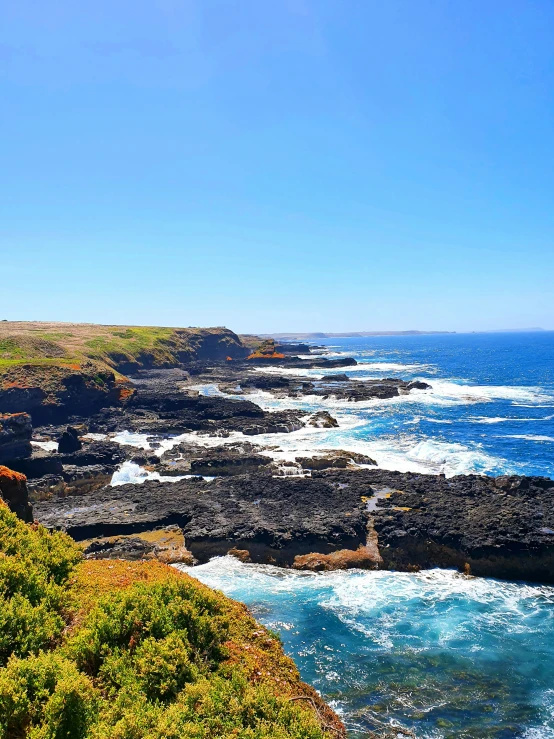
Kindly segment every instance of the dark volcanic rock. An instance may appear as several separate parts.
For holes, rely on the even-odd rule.
[[[440,566],[464,569],[467,564],[473,574],[513,579],[554,582],[554,481],[548,478],[532,477],[505,477],[493,478],[474,475],[446,478],[442,476],[392,472],[381,470],[365,470],[351,473],[325,472],[326,479],[345,480],[345,474],[350,475],[350,482],[363,496],[382,495],[373,505],[372,515],[379,540],[379,547],[386,566],[391,569],[410,569]]]
[[[195,477],[168,484],[148,481],[143,484],[102,489],[91,495],[37,503],[34,516],[45,525],[64,528],[77,539],[137,533],[174,524],[182,528],[189,549],[201,562],[234,548],[247,551],[253,561],[292,565],[296,557],[311,553],[328,554],[344,549],[355,551],[365,546],[368,530],[377,534],[375,543],[386,568],[408,570],[438,566],[454,567],[480,575],[554,583],[554,481],[544,478],[466,476],[452,478],[377,470],[328,469],[318,472],[313,459],[301,460],[313,468],[311,478],[275,478],[263,471],[206,481]],[[366,560],[364,556],[349,557],[350,563],[360,565]],[[374,563],[378,560],[373,554],[369,559]]]
[[[70,454],[58,455],[63,465],[82,466],[100,465],[104,466],[115,467],[136,454],[136,449],[132,447],[123,445],[110,441],[94,441],[83,444],[81,449]]]
[[[0,462],[5,462],[13,459],[30,456],[32,452],[32,448],[30,442],[32,434],[32,426],[31,417],[26,413],[16,413],[14,414],[0,414]]]
[[[340,469],[344,469],[358,465],[377,465],[376,461],[366,455],[361,454],[354,452],[350,452],[343,450],[325,450],[323,454],[311,457],[295,457],[296,461],[303,469],[314,470],[322,470],[335,468]]]
[[[308,421],[308,425],[319,428],[337,428],[339,425],[337,421],[331,414],[326,411],[321,411],[312,415]]]
[[[29,479],[41,478],[46,475],[60,475],[63,471],[62,459],[60,455],[56,454],[52,454],[42,450],[34,451],[30,457],[10,461],[11,468],[23,474]]]
[[[222,454],[221,455],[192,460],[190,463],[190,473],[194,475],[207,476],[217,476],[243,474],[253,470],[270,464],[272,460],[269,457],[260,455],[242,456],[231,456]]]
[[[82,444],[78,436],[78,430],[71,426],[68,426],[66,430],[62,434],[58,440],[58,453],[65,454],[72,453],[82,448]]]
[[[310,354],[312,348],[309,344],[301,343],[293,343],[289,343],[275,344],[275,351],[279,353],[288,354],[301,354],[303,355]]]
[[[188,548],[200,562],[234,548],[248,550],[253,561],[274,561],[281,564],[291,564],[296,555],[315,551],[325,553],[345,548],[357,549],[360,544],[365,544],[367,518],[359,496],[354,490],[341,488],[325,480],[285,479],[252,475],[220,478],[208,483],[194,478],[171,483],[148,481],[140,485],[129,485],[101,490],[90,496],[43,502],[36,505],[36,518],[46,526],[64,528],[77,540],[120,534],[131,534],[175,524],[182,528]]]

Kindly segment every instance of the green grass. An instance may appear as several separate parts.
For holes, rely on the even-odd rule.
[[[24,524],[2,505],[0,517],[0,739],[262,739],[329,739],[343,735],[341,724],[312,689],[300,682],[294,663],[283,655],[278,639],[254,621],[243,606],[158,562],[80,561],[81,554],[69,536]],[[330,721],[334,722],[334,732],[321,727]]]

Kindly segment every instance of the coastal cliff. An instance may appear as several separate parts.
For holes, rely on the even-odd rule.
[[[59,422],[71,414],[89,415],[104,406],[124,403],[135,391],[125,375],[146,368],[171,368],[190,361],[237,359],[246,357],[250,352],[235,333],[225,328],[176,328],[30,322],[0,322],[0,413],[30,413],[35,424],[53,420]]]

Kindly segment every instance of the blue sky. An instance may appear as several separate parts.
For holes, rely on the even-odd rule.
[[[34,0],[3,0],[0,34],[0,241],[1,261],[0,318],[173,325],[226,325],[239,331],[328,331],[413,328],[460,330],[538,326],[554,329],[554,2],[541,0],[134,0],[39,3]]]

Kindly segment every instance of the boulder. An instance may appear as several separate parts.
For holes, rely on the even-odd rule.
[[[58,452],[62,454],[70,454],[79,450],[82,448],[82,444],[78,436],[78,430],[71,426],[68,426],[67,428],[58,439]]]

